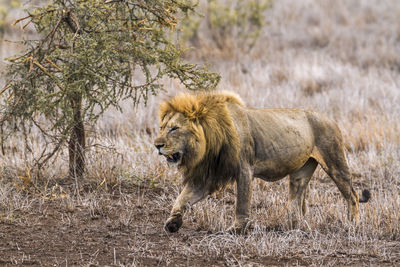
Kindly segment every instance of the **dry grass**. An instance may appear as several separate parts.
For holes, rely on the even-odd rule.
[[[41,179],[25,170],[32,160],[30,155],[23,156],[23,142],[17,139],[11,140],[6,154],[0,158],[0,226],[13,223],[19,227],[37,223],[51,211],[48,205],[58,204],[60,224],[71,227],[79,223],[80,215],[106,223],[111,239],[128,241],[119,245],[116,253],[111,247],[84,257],[77,264],[106,264],[119,266],[166,265],[223,265],[256,266],[265,264],[278,265],[395,265],[400,263],[400,47],[399,6],[396,1],[303,1],[287,0],[277,1],[267,15],[269,23],[258,45],[247,55],[235,54],[235,50],[226,51],[223,57],[208,58],[211,68],[223,75],[220,88],[234,91],[241,95],[247,104],[254,107],[293,107],[317,110],[336,120],[342,129],[346,142],[349,163],[354,175],[354,184],[357,191],[367,187],[372,193],[372,201],[360,207],[361,225],[355,226],[347,221],[344,202],[332,181],[318,168],[310,185],[308,197],[309,212],[298,229],[290,229],[287,219],[288,180],[273,183],[255,182],[251,217],[255,228],[246,236],[229,235],[225,231],[233,221],[234,193],[231,188],[196,205],[185,216],[183,229],[176,235],[163,233],[163,223],[180,188],[180,178],[175,169],[169,169],[153,148],[152,139],[157,128],[157,106],[161,100],[184,90],[176,81],[165,80],[165,87],[169,91],[151,99],[146,107],[133,108],[129,103],[123,103],[124,114],[109,110],[96,127],[98,134],[89,140],[92,145],[100,144],[109,148],[103,150],[95,146],[88,156],[88,173],[80,191],[76,192],[66,179],[67,156],[62,154],[45,170]],[[2,259],[17,264],[33,260],[37,255],[25,252]],[[47,264],[74,265],[55,255]],[[30,146],[39,148],[42,142],[34,137]],[[210,52],[200,50],[202,59]],[[2,57],[7,52],[3,43]],[[8,247],[0,245],[0,253]]]

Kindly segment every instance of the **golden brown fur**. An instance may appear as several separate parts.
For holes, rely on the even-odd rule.
[[[291,208],[291,221],[295,223],[299,216],[306,212],[305,197],[308,184],[316,167],[319,163],[337,185],[348,205],[349,217],[358,220],[358,202],[367,202],[370,192],[364,191],[361,201],[352,187],[350,173],[344,151],[343,139],[337,125],[325,116],[314,112],[292,109],[254,109],[245,107],[239,97],[227,92],[192,94],[180,95],[164,102],[160,108],[160,133],[154,142],[160,154],[165,156],[168,161],[177,164],[184,176],[185,187],[176,200],[166,224],[167,231],[175,232],[182,226],[182,216],[185,209],[231,181],[236,181],[237,188],[236,217],[233,230],[243,230],[247,225],[250,209],[252,178],[256,177],[268,181],[275,181],[290,175],[289,197]]]
[[[207,144],[203,153],[201,148],[194,153],[195,157],[192,157],[180,167],[184,174],[185,179],[184,183],[189,181],[204,186],[208,186],[212,192],[219,187],[223,186],[233,178],[237,172],[239,164],[239,156],[240,142],[233,124],[232,119],[226,107],[226,103],[231,103],[239,105],[243,105],[242,101],[237,97],[231,94],[223,93],[225,94],[200,94],[196,95],[188,94],[180,95],[170,100],[164,102],[160,107],[160,116],[162,123],[166,116],[176,113],[182,113],[188,122],[187,127],[200,142]]]

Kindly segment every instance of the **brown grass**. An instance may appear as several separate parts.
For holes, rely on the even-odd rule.
[[[233,221],[235,193],[232,187],[195,205],[185,216],[183,228],[176,234],[166,234],[162,226],[179,191],[181,178],[175,169],[170,169],[153,147],[152,140],[157,130],[157,107],[162,100],[184,90],[177,81],[165,80],[167,92],[151,99],[146,107],[132,108],[129,102],[123,103],[124,114],[111,110],[106,113],[96,127],[98,134],[89,139],[94,148],[88,155],[88,173],[77,192],[74,183],[66,179],[67,167],[67,154],[62,154],[43,171],[41,178],[26,169],[32,162],[32,156],[24,153],[22,140],[14,138],[7,145],[6,154],[0,157],[0,264],[75,265],[147,266],[152,265],[188,266],[221,265],[257,266],[266,265],[398,265],[400,261],[400,95],[399,6],[396,1],[304,1],[275,1],[273,8],[266,13],[269,23],[258,45],[248,54],[239,54],[235,49],[227,50],[222,59],[214,53],[202,49],[200,58],[206,58],[213,69],[222,75],[221,89],[237,92],[250,107],[293,107],[317,110],[336,120],[339,124],[345,137],[349,163],[354,175],[353,183],[358,192],[365,188],[371,189],[372,197],[370,202],[360,206],[360,226],[355,226],[346,219],[345,204],[333,182],[318,168],[309,187],[308,200],[309,212],[297,229],[291,229],[287,222],[288,179],[273,183],[255,182],[251,218],[255,228],[247,235],[230,235],[225,231]],[[40,138],[31,138],[31,145],[36,152],[42,145]],[[10,52],[2,42],[2,57]],[[103,149],[97,143],[108,148]]]

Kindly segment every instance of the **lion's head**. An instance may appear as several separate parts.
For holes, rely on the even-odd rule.
[[[187,119],[182,113],[176,112],[170,112],[162,117],[160,124],[160,131],[158,136],[154,142],[155,146],[159,150],[159,154],[165,156],[168,162],[177,164],[179,166],[195,166],[204,156],[206,146],[206,142],[203,129],[200,125]]]
[[[161,104],[160,109],[160,131],[154,143],[160,154],[165,156],[167,161],[175,164],[183,171],[185,178],[185,182],[189,181],[206,183],[213,187],[220,186],[233,177],[238,167],[238,163],[240,144],[232,119],[226,107],[227,103],[233,103],[242,105],[241,99],[231,93],[207,93],[194,95],[190,94],[179,95]],[[209,180],[211,176],[212,181]]]

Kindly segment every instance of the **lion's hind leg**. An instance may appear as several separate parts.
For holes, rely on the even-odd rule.
[[[290,175],[289,192],[289,223],[291,223],[292,227],[296,227],[296,225],[299,219],[304,216],[307,210],[306,201],[307,188],[313,174],[318,164],[316,160],[312,158],[308,158],[310,159],[298,170]]]
[[[336,143],[332,142],[333,145],[328,148],[320,149],[320,153],[323,161],[319,162],[324,170],[331,178],[335,183],[347,203],[348,209],[348,216],[349,220],[353,220],[358,224],[359,216],[359,198],[352,185],[352,179],[346,157],[344,151],[344,146],[340,143]],[[363,194],[363,198],[361,202],[366,202]]]

